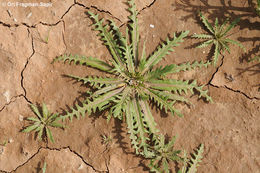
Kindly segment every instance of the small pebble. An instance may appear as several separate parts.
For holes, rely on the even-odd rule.
[[[4,148],[2,147],[0,147],[0,154],[3,154],[4,150]]]
[[[7,102],[10,102],[10,95],[9,91],[7,91],[3,94],[5,97]]]
[[[25,17],[30,18],[32,16],[32,12],[31,12]]]
[[[25,150],[27,149],[22,148],[21,153],[22,151],[22,155],[23,154],[26,156],[28,156],[29,152],[27,151]]]
[[[25,118],[21,115],[19,115],[19,121],[23,121],[24,119]]]
[[[150,27],[152,28],[156,27],[152,24],[150,24]]]
[[[51,11],[52,15],[55,16],[56,16],[56,12],[55,11]]]
[[[13,143],[14,141],[11,137],[9,140],[8,138],[8,143]]]
[[[205,51],[203,51],[203,54],[205,54]]]
[[[17,22],[17,19],[15,18],[13,18],[14,22]]]
[[[80,164],[78,168],[78,170],[84,169],[83,168],[83,164]]]

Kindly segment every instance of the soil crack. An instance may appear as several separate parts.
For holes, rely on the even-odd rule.
[[[68,146],[68,149],[73,153],[79,157],[86,165],[90,167],[96,172],[102,172],[104,171],[99,171],[94,168],[95,167],[85,161],[83,157],[83,156],[80,155],[80,154],[73,150]]]
[[[72,7],[76,5],[76,2],[74,2],[66,11],[61,17],[60,19],[63,19],[66,14],[68,14]]]
[[[256,97],[251,97],[246,94],[243,92],[239,90],[235,90],[226,86],[227,85],[222,86],[218,86],[211,83],[209,85],[216,88],[222,88],[227,89],[233,92],[239,93],[240,94],[251,100],[256,99],[256,100],[260,100],[260,98]]]
[[[25,165],[32,159],[43,149],[45,149],[53,151],[60,151],[65,149],[69,149],[70,151],[71,152],[80,158],[87,166],[92,168],[94,171],[100,173],[105,171],[100,171],[95,169],[92,165],[88,163],[84,160],[83,156],[82,156],[75,151],[73,151],[68,145],[67,147],[57,148],[43,147],[39,147],[39,148],[36,153],[35,153],[23,163],[15,168],[15,169],[9,172],[8,172],[1,170],[0,169],[0,173],[13,173],[17,171],[17,169],[18,169],[23,166]]]
[[[224,56],[222,55],[223,56],[221,62],[221,63],[217,68],[215,72],[213,74],[207,85],[210,85],[217,88],[224,88],[229,90],[243,95],[247,98],[251,100],[253,99],[260,100],[260,98],[256,97],[251,97],[249,96],[245,93],[239,90],[236,90],[229,87],[225,85],[223,86],[218,86],[211,83],[215,76],[215,75],[223,65],[224,61]]]
[[[28,28],[35,28],[36,27],[36,23],[35,25],[30,25],[26,23],[15,24],[11,24],[5,23],[1,21],[0,20],[0,25],[2,25],[2,26],[10,28],[13,27],[26,26]]]
[[[17,98],[22,97],[23,97],[22,93],[21,95],[13,96],[10,100],[10,101],[5,104],[0,110],[0,112],[4,110],[5,108],[6,107],[17,100]]]
[[[18,27],[20,25],[16,24],[13,25],[5,23],[1,21],[0,20],[0,25],[2,25],[2,26],[10,28],[11,27]]]
[[[149,8],[154,5],[157,0],[153,0],[153,2],[152,2],[148,5],[147,5],[138,12],[138,14],[139,14],[146,9]]]
[[[74,2],[65,12],[60,18],[60,20],[55,23],[46,23],[41,21],[37,24],[35,26],[39,25],[40,24],[48,26],[56,26],[61,22],[65,22],[63,20],[64,16],[68,14],[72,7],[76,5],[77,3]]]
[[[106,159],[105,158],[105,163],[107,171],[107,173],[109,173],[110,172],[108,164]]]
[[[42,147],[40,147],[37,151],[36,153],[35,153],[28,159],[23,163],[10,172],[5,172],[8,173],[12,173],[16,172],[17,169],[25,165],[26,164],[37,155],[40,151]]]
[[[69,149],[70,151],[71,152],[80,158],[87,166],[92,168],[95,172],[100,172],[100,173],[105,171],[100,171],[95,169],[94,166],[88,163],[84,160],[83,156],[82,156],[78,153],[70,148],[70,146],[66,146],[68,147],[57,148],[43,147],[41,148],[45,149],[59,151],[66,149]]]
[[[26,88],[24,86],[24,72],[27,67],[28,64],[32,56],[35,54],[34,41],[29,29],[28,28],[28,33],[31,37],[32,47],[32,53],[29,58],[28,57],[25,65],[21,72],[21,86],[24,91],[24,98],[25,98],[27,102],[32,103],[26,96],[27,94]]]
[[[64,20],[60,20],[57,22],[52,24],[41,22],[40,21],[37,25],[41,24],[47,26],[55,26],[59,24],[59,23],[63,21]]]
[[[99,9],[99,8],[93,5],[91,5],[91,8],[93,8],[100,12],[100,13],[104,13],[108,14],[113,18],[117,20],[121,23],[123,23],[120,19],[114,16],[113,15],[111,12]]]
[[[112,17],[113,18],[119,21],[119,22],[124,24],[124,22],[123,22],[118,18],[114,16],[111,12],[101,9],[100,9],[96,6],[92,5],[89,7],[85,6],[85,5],[78,2],[75,3],[80,6],[86,8],[84,9],[88,9],[92,8],[96,10],[101,13],[105,13]]]
[[[250,100],[255,99],[260,100],[260,98],[256,97],[251,97],[249,96],[245,93],[239,90],[235,90],[225,85],[224,86],[223,88],[225,88],[234,92],[239,93],[243,95],[249,99],[252,99]]]
[[[222,67],[224,62],[224,57],[225,56],[221,55],[222,56],[221,63],[216,69],[216,70],[212,75],[212,76],[209,81],[207,85],[211,85],[215,86],[212,84],[211,83],[214,78],[216,73],[219,71],[220,67]]]
[[[101,13],[105,13],[112,17],[113,18],[117,20],[121,23],[123,23],[119,26],[121,27],[128,22],[122,22],[122,20],[116,17],[109,11],[101,9],[94,5],[90,5],[89,7],[84,5],[85,4],[78,3],[80,2],[75,2],[76,4],[86,9],[88,9],[92,8],[96,10]],[[144,7],[140,10],[139,9],[138,15],[144,10],[147,8],[149,8],[154,5],[157,0],[153,0],[152,2]]]
[[[68,13],[73,6],[77,4],[75,1],[65,12],[60,18],[60,20],[59,20],[55,23],[49,24],[51,23],[47,23],[40,21],[37,23],[33,25],[29,25],[29,24],[23,22],[18,24],[11,24],[5,23],[1,21],[0,20],[0,25],[4,26],[5,27],[9,27],[7,28],[13,27],[26,26],[28,28],[36,28],[36,26],[40,24],[50,26],[55,26],[59,24],[59,23],[63,21],[64,16]]]
[[[84,8],[89,9],[91,8],[85,6],[85,5],[80,3],[75,0],[75,4],[76,4]]]

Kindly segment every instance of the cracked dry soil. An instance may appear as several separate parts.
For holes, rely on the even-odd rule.
[[[100,13],[101,17],[112,18],[124,29],[128,14],[126,10],[127,6],[123,0],[107,0],[103,1],[87,0],[66,0],[62,1],[52,0],[52,7],[11,7],[0,5],[0,142],[9,141],[5,146],[0,145],[0,172],[28,173],[41,171],[45,160],[47,164],[47,172],[63,173],[68,172],[82,173],[90,172],[133,173],[148,172],[146,165],[147,161],[134,155],[127,134],[125,124],[116,119],[107,124],[103,114],[99,113],[80,120],[74,120],[64,131],[53,129],[55,144],[36,141],[34,135],[21,133],[20,130],[26,125],[25,118],[34,115],[27,105],[30,103],[46,103],[52,112],[62,112],[67,105],[71,106],[76,100],[80,99],[85,87],[61,76],[62,74],[87,75],[103,75],[98,71],[88,68],[58,63],[50,64],[56,56],[66,53],[94,56],[106,60],[110,59],[110,54],[91,28],[92,21],[84,14],[88,10]],[[147,39],[147,52],[151,53],[166,36],[176,31],[189,30],[191,34],[205,32],[196,14],[199,9],[212,21],[217,17],[222,20],[227,17],[235,18],[241,16],[241,20],[230,37],[241,42],[247,49],[246,53],[232,45],[231,54],[224,54],[216,68],[212,67],[179,74],[175,78],[190,79],[198,79],[199,84],[205,84],[209,91],[215,103],[208,103],[191,96],[194,106],[177,105],[184,114],[184,118],[167,116],[153,108],[154,116],[162,133],[171,136],[178,135],[175,148],[184,149],[190,152],[200,144],[204,144],[205,148],[203,161],[198,169],[198,173],[260,173],[260,90],[260,63],[247,63],[245,60],[260,52],[260,18],[255,15],[251,1],[238,0],[234,1],[194,0],[136,0],[139,13],[139,24],[142,41]],[[161,65],[172,63],[181,63],[197,60],[206,60],[210,55],[210,49],[196,49],[189,47],[199,41],[187,38],[184,43],[162,61]],[[101,136],[105,134],[112,137],[112,142],[103,146]]]

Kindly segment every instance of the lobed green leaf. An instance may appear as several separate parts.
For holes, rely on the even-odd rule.
[[[65,55],[67,54],[60,56],[54,59],[53,62],[57,61],[61,61],[65,63],[67,61],[70,63],[68,64],[74,63],[76,66],[76,64],[85,65],[95,68],[102,71],[108,72],[112,72],[112,71],[114,67],[111,66],[105,62],[99,59],[92,57],[88,57],[76,55]]]
[[[51,131],[47,126],[46,128],[46,133],[49,140],[50,138],[51,142],[55,143],[53,142],[55,142]]]
[[[183,116],[180,112],[180,111],[174,108],[173,105],[175,101],[171,102],[168,102],[168,97],[163,94],[160,93],[160,91],[156,91],[151,89],[144,89],[144,91],[148,96],[149,94],[150,99],[155,101],[161,110],[164,108],[164,109],[166,113],[167,113],[169,109],[173,116],[175,112],[178,116],[182,117]]]
[[[213,36],[212,35],[204,34],[196,34],[192,35],[193,38],[206,39],[213,39]]]
[[[240,18],[236,18],[226,29],[226,30],[223,31],[220,37],[226,36],[227,32],[228,32],[233,28],[234,28],[236,24],[240,21]]]
[[[144,121],[146,122],[149,129],[149,131],[150,133],[155,135],[156,134],[160,131],[156,128],[156,126],[157,125],[152,114],[148,103],[146,102],[148,101],[140,100],[140,105],[144,115]]]
[[[36,124],[33,124],[27,127],[23,130],[22,131],[22,132],[26,132],[26,133],[30,132],[34,130],[38,127],[39,127],[40,124],[38,123],[34,123]]]
[[[243,48],[244,53],[246,51],[245,48],[240,42],[226,38],[222,40],[225,42],[229,43],[239,46],[242,50]]]
[[[30,104],[30,106],[34,113],[40,118],[42,118],[42,116],[39,111],[36,105],[32,104]]]
[[[214,35],[215,35],[215,32],[213,27],[212,26],[205,17],[205,15],[204,17],[200,11],[200,16],[202,20],[202,21],[208,30]]]
[[[144,66],[144,68],[141,73],[141,75],[142,75],[150,69],[159,62],[165,57],[165,55],[169,54],[170,51],[173,51],[173,49],[172,47],[180,45],[177,43],[183,42],[183,38],[184,38],[188,35],[189,31],[184,31],[186,32],[181,32],[181,34],[177,37],[175,33],[174,32],[174,36],[173,40],[171,40],[168,38],[166,39],[166,43],[164,43],[160,46],[157,48],[157,52],[156,50],[153,55],[151,55],[149,59],[147,61]]]
[[[131,15],[129,17],[130,21],[129,25],[131,28],[130,32],[131,34],[132,48],[133,50],[132,49],[133,56],[135,63],[135,65],[137,65],[138,57],[138,50],[139,38],[138,25],[138,21],[137,17],[138,11],[137,13],[136,6],[134,0],[129,0],[128,3],[130,6],[129,10],[131,13]]]
[[[203,61],[197,62],[199,61],[194,61],[191,65],[190,62],[181,64],[179,65],[175,65],[174,63],[174,67],[169,73],[169,74],[172,73],[177,73],[181,71],[188,71],[196,68],[200,68],[204,67],[207,68],[211,63],[208,61],[204,63]]]
[[[196,47],[197,48],[203,48],[208,46],[213,43],[213,40],[209,40],[204,42],[203,43]]]
[[[220,53],[219,43],[217,42],[215,42],[214,56],[213,60],[213,64],[215,67],[218,60],[218,57]]]
[[[167,74],[171,72],[173,70],[174,66],[172,63],[171,65],[167,65],[163,67],[161,66],[150,72],[146,75],[145,80],[149,80],[148,81],[152,79],[157,79],[163,77]]]
[[[139,154],[140,153],[139,149],[140,150],[139,144],[137,140],[137,136],[138,132],[135,129],[135,124],[136,122],[134,118],[135,114],[133,112],[134,109],[133,102],[129,100],[127,103],[127,107],[125,117],[126,115],[126,121],[128,129],[128,132],[130,135],[131,142],[136,152],[136,154]]]
[[[154,79],[145,83],[151,88],[153,88],[158,90],[167,91],[174,91],[172,92],[182,94],[183,91],[186,95],[188,90],[192,93],[193,93],[193,88],[196,87],[196,81],[195,83],[193,82],[189,84],[189,81],[183,81],[172,79],[158,80],[154,80]]]
[[[93,86],[98,87],[113,85],[118,85],[122,83],[123,83],[124,80],[119,78],[104,78],[96,76],[82,77],[75,76],[71,75],[66,75],[69,77],[76,79],[78,81],[80,81],[84,83],[85,84],[89,83]]]
[[[190,166],[187,173],[193,173],[197,172],[197,167],[198,167],[200,162],[203,162],[200,160],[204,157],[202,155],[204,150],[204,146],[202,143],[197,151],[198,152],[193,154],[194,158],[191,158],[190,162],[189,163]]]
[[[120,67],[124,67],[124,65],[122,61],[121,51],[120,51],[119,47],[113,37],[112,32],[107,31],[108,25],[103,26],[103,19],[101,20],[99,20],[99,17],[93,13],[89,11],[88,12],[88,13],[93,20],[94,18],[95,24],[92,25],[96,28],[94,29],[101,32],[98,34],[101,38],[105,45],[107,45],[112,55],[114,60]]]

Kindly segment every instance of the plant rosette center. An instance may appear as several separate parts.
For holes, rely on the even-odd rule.
[[[134,74],[130,74],[128,77],[130,78],[125,79],[126,84],[129,86],[134,87],[138,87],[143,86],[143,80],[144,80],[141,76],[140,78],[140,74],[136,73]]]

